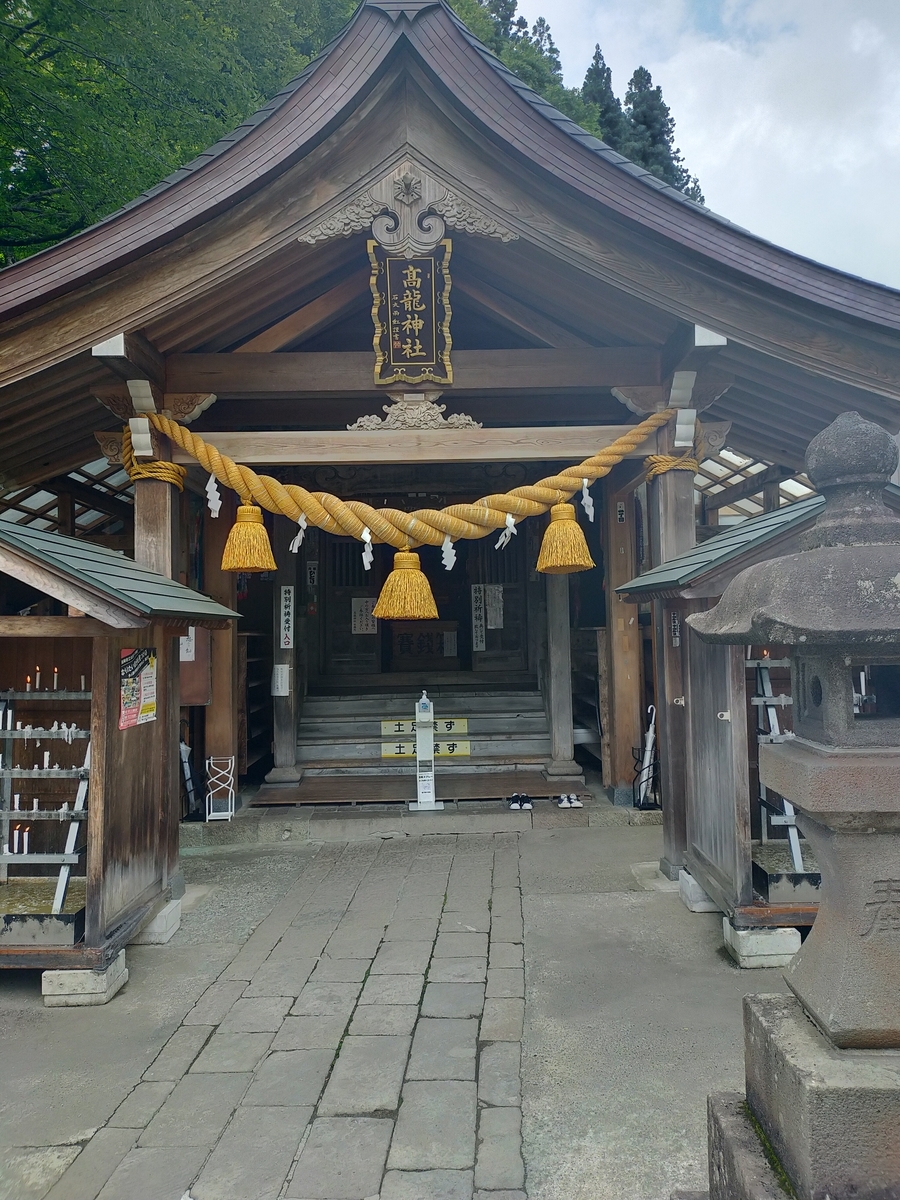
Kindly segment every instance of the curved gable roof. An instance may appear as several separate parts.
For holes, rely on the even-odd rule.
[[[456,106],[505,149],[655,238],[713,262],[718,270],[750,278],[763,287],[879,327],[889,336],[900,329],[900,292],[829,268],[756,237],[693,201],[591,136],[525,85],[471,34],[443,0],[365,0],[344,30],[308,67],[247,121],[162,182],[99,223],[60,244],[0,272],[0,319],[29,310],[156,249],[239,202],[308,154],[363,101],[397,51],[409,49]]]

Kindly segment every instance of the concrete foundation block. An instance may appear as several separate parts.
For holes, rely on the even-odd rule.
[[[106,1004],[128,981],[128,971],[125,965],[125,953],[123,949],[103,972],[89,969],[75,969],[47,970],[42,973],[42,992],[45,1007],[68,1007]]]
[[[173,899],[166,904],[143,926],[131,940],[131,944],[143,945],[152,944],[166,944],[174,935],[180,926],[181,916],[181,899]]]
[[[742,969],[787,967],[801,944],[800,932],[794,928],[748,929],[735,929],[726,915],[723,919],[723,933],[726,950]]]
[[[678,877],[679,892],[682,901],[690,911],[699,913],[714,912],[721,912],[720,908],[709,896],[691,874],[682,868],[679,872]]]
[[[785,1200],[786,1195],[772,1166],[768,1160],[749,1116],[744,1097],[738,1093],[719,1093],[708,1096],[708,1127],[710,1200]]]
[[[858,1200],[900,1196],[900,1055],[895,1051],[846,1051],[838,1049],[812,1024],[796,997],[779,994],[746,996],[744,1004],[746,1078],[748,1103],[789,1177],[800,1200],[853,1197]]]

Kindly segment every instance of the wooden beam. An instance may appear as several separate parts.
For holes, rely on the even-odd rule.
[[[149,623],[147,619],[115,606],[90,590],[86,585],[78,584],[62,579],[55,573],[6,547],[0,547],[0,572],[7,574],[84,613],[95,617],[115,629],[131,629],[142,628]]]
[[[780,465],[772,465],[764,470],[750,476],[738,483],[730,486],[720,492],[704,494],[704,506],[706,511],[715,511],[763,492],[769,484],[778,484],[783,480],[791,477],[794,473],[791,468]]]
[[[176,354],[167,359],[166,392],[212,392],[221,397],[255,398],[330,393],[347,396],[353,393],[382,394],[374,385],[372,352],[327,353],[284,352],[267,354]],[[475,391],[594,390],[605,387],[636,386],[659,384],[659,350],[655,347],[635,347],[457,351],[452,356],[454,375],[453,391]]]
[[[537,461],[558,459],[577,462],[607,447],[627,430],[626,425],[602,426],[536,427],[512,428],[310,432],[203,432],[203,440],[238,462],[249,464],[287,465],[373,463]],[[655,452],[656,438],[652,437],[625,457],[642,460],[647,454]],[[177,447],[173,448],[173,461],[186,464],[196,461]]]
[[[469,277],[463,276],[454,279],[454,286],[483,310],[514,331],[544,342],[549,348],[582,347],[592,345],[589,341],[558,324],[552,319],[523,304],[486,283],[480,283]]]
[[[42,486],[57,495],[70,497],[81,505],[107,514],[129,525],[134,520],[134,511],[132,506],[124,501],[85,484],[81,484],[64,476],[57,476],[46,481]]]
[[[110,637],[117,631],[113,627],[93,618],[85,617],[50,616],[0,616],[0,637]]]
[[[141,332],[119,333],[104,342],[92,347],[91,354],[102,362],[120,378],[127,381],[141,379],[149,381],[163,391],[165,380],[165,360],[153,344]]]
[[[303,337],[310,337],[351,310],[364,305],[371,307],[372,300],[369,285],[370,271],[366,269],[354,273],[350,277],[296,311],[283,318],[236,349],[234,353],[264,353],[273,352]]]

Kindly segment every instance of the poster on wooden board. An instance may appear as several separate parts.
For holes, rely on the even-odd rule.
[[[120,655],[120,704],[119,729],[123,730],[157,720],[157,657],[155,647],[121,649]]]

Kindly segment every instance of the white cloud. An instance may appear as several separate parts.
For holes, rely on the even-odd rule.
[[[526,0],[521,7],[528,19],[546,15],[559,48],[568,85],[580,84],[597,41],[613,71],[614,88],[622,97],[635,66],[646,65],[663,91],[677,124],[676,137],[689,169],[699,176],[709,207],[764,238],[840,269],[900,288],[900,5],[894,0],[630,0],[555,0]]]

